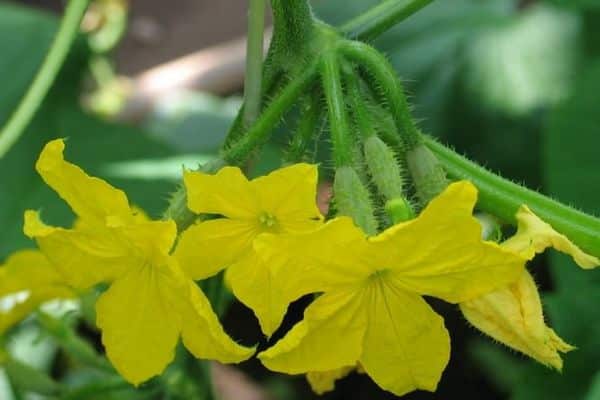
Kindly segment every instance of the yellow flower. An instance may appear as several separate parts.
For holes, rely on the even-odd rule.
[[[197,213],[222,215],[223,217],[202,222],[191,227],[181,235],[175,254],[187,273],[194,279],[204,279],[227,267],[226,278],[236,297],[254,311],[264,333],[270,336],[281,323],[290,300],[286,293],[271,283],[269,268],[256,255],[252,249],[252,243],[257,236],[263,233],[283,234],[311,231],[322,225],[323,218],[318,209],[316,202],[318,172],[316,165],[296,164],[275,171],[268,175],[249,181],[238,168],[226,167],[214,175],[197,172],[186,172],[184,178],[188,199],[188,208]]]
[[[313,391],[317,394],[321,395],[334,390],[335,388],[335,382],[340,379],[344,378],[357,368],[353,366],[349,366],[327,371],[310,371],[305,375]]]
[[[531,259],[537,254],[550,247],[567,254],[571,255],[576,263],[581,267],[585,269],[589,269],[597,267],[600,263],[599,259],[584,252],[573,243],[565,236],[557,232],[548,224],[535,215],[527,206],[523,205],[516,214],[518,225],[517,233],[512,237],[505,241],[502,246]]]
[[[517,281],[498,290],[460,304],[463,314],[471,324],[496,340],[535,359],[545,365],[561,370],[563,363],[560,353],[571,351],[574,347],[566,343],[550,328],[545,323],[539,293],[534,281],[529,272],[524,271]],[[515,235],[502,243],[502,247],[530,259],[550,247],[571,255],[578,265],[586,269],[600,265],[600,260],[583,252],[566,237],[556,231],[538,217],[526,206],[522,206],[516,216],[518,223],[518,229]]]
[[[64,280],[41,252],[34,250],[23,250],[12,254],[0,268],[0,335],[25,318],[43,303],[50,300],[59,299],[65,299],[75,297],[75,293],[67,286]]]
[[[307,293],[324,292],[305,311],[303,320],[271,348],[258,355],[266,368],[291,374],[325,372],[360,364],[366,373],[381,387],[399,396],[416,389],[434,390],[449,359],[450,339],[441,317],[433,311],[421,296],[433,296],[454,303],[470,299],[516,280],[523,270],[525,259],[500,248],[496,243],[481,241],[481,227],[472,214],[477,195],[476,189],[467,181],[449,185],[446,191],[431,202],[418,218],[392,227],[375,237],[367,239],[348,217],[335,219],[313,233],[294,235],[263,235],[256,239],[254,246],[257,252],[271,268],[273,280],[294,299]]]
[[[41,176],[71,207],[79,219],[74,229],[66,229],[44,225],[35,211],[26,211],[25,232],[36,240],[42,251],[73,287],[84,289],[103,281],[111,285],[101,296],[96,304],[97,324],[102,331],[102,340],[109,358],[119,372],[129,381],[136,385],[160,373],[173,360],[175,347],[181,335],[185,346],[198,358],[214,359],[224,362],[238,362],[251,356],[254,350],[237,345],[225,334],[207,299],[193,281],[183,273],[176,259],[169,254],[176,238],[176,227],[173,221],[152,221],[134,212],[128,203],[126,195],[102,180],[87,175],[78,167],[63,159],[64,142],[56,139],[46,145],[36,165]]]

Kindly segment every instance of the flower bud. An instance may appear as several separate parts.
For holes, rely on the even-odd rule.
[[[390,218],[393,224],[395,224],[413,219],[415,216],[413,209],[409,202],[403,197],[397,197],[386,202],[385,206],[385,210],[387,214]]]
[[[385,198],[389,200],[403,197],[403,181],[402,172],[392,149],[378,137],[373,135],[366,139],[364,143],[364,150],[365,160],[372,178],[378,190]]]
[[[336,170],[334,181],[334,197],[337,208],[338,214],[351,217],[354,221],[363,231],[369,235],[374,235],[377,231],[377,221],[374,215],[374,211],[369,192],[354,169],[348,166],[343,166]]]
[[[424,205],[443,191],[448,185],[446,173],[442,165],[436,157],[426,146],[421,144],[408,151],[406,155],[407,164],[415,185],[418,197]]]

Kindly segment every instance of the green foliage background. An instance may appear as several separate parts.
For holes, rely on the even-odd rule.
[[[423,128],[492,169],[592,213],[600,212],[600,0],[555,0],[519,3],[511,0],[440,0],[376,41],[374,45],[388,53],[400,76],[405,80]],[[167,194],[175,187],[175,181],[146,167],[156,161],[177,168],[183,158],[190,164],[202,162],[215,151],[215,136],[223,137],[238,102],[193,94],[172,111],[151,117],[139,128],[108,123],[81,110],[79,96],[89,54],[84,40],[80,40],[43,106],[19,143],[0,163],[0,260],[16,249],[31,245],[21,232],[23,209],[41,207],[44,217],[57,224],[69,225],[73,218],[59,198],[44,186],[33,169],[34,160],[45,142],[54,137],[68,137],[68,157],[93,174],[102,176],[128,192],[132,201],[156,216],[166,205]],[[549,320],[560,335],[580,348],[566,356],[564,374],[555,373],[471,333],[468,339],[471,361],[455,360],[449,368],[461,368],[461,363],[480,365],[499,392],[513,399],[567,399],[600,400],[600,272],[581,272],[570,259],[553,254],[546,261],[532,266],[545,293],[544,301]],[[58,24],[54,17],[10,3],[0,2],[0,123],[7,120],[38,68]],[[314,0],[316,14],[328,22],[340,23],[377,2],[373,0]],[[277,167],[279,147],[268,147],[256,168],[262,171]],[[126,166],[135,165],[137,173],[128,173]]]

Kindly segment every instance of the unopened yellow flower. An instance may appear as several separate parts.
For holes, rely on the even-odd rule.
[[[204,279],[227,267],[226,277],[236,297],[255,312],[264,333],[270,336],[281,323],[290,300],[286,292],[272,284],[269,269],[254,253],[251,245],[257,236],[263,233],[283,234],[311,231],[322,225],[322,217],[316,203],[318,171],[316,166],[307,164],[296,164],[249,181],[237,167],[225,167],[214,175],[197,172],[186,172],[184,178],[188,199],[188,207],[196,213],[220,215],[224,217],[202,222],[191,227],[181,235],[175,255],[192,279]]]
[[[64,279],[54,268],[43,254],[36,250],[23,250],[12,254],[0,268],[0,335],[25,318],[43,303],[51,300],[72,298],[76,295],[66,284]]]
[[[360,364],[368,375],[381,387],[397,395],[402,395],[415,389],[434,390],[449,359],[450,339],[442,318],[431,309],[421,296],[433,296],[454,303],[470,299],[516,280],[523,270],[525,259],[493,243],[481,241],[481,226],[471,214],[478,194],[470,183],[461,182],[451,185],[415,219],[392,227],[375,237],[367,239],[348,217],[335,219],[313,233],[294,235],[263,235],[255,240],[255,250],[272,270],[272,277],[293,299],[308,293],[325,292],[305,310],[304,317],[285,337],[259,356],[264,365],[272,370],[294,374],[331,371]]]
[[[136,385],[162,372],[174,357],[174,351],[180,335],[185,346],[197,357],[218,360],[222,362],[238,362],[251,356],[254,350],[237,345],[225,334],[206,297],[191,279],[184,274],[175,258],[169,255],[176,238],[176,227],[173,221],[152,221],[136,213],[129,205],[126,195],[102,180],[89,176],[77,166],[65,161],[63,157],[64,144],[62,140],[55,140],[46,145],[36,165],[41,176],[71,207],[79,219],[74,229],[66,229],[44,225],[35,211],[26,211],[25,232],[36,240],[42,251],[73,287],[82,289],[105,281],[111,285],[96,303],[97,323],[102,332],[102,340],[109,358],[119,372],[129,381]]]
[[[463,314],[471,324],[483,332],[502,343],[533,358],[543,364],[561,371],[563,363],[560,353],[564,353],[574,349],[545,324],[539,292],[531,275],[525,270],[517,281],[495,291],[460,304]],[[571,255],[578,265],[586,269],[600,265],[600,260],[585,253],[563,235],[557,232],[533,213],[528,207],[522,206],[516,216],[518,223],[518,229],[515,235],[502,243],[502,247],[530,259],[550,247]]]

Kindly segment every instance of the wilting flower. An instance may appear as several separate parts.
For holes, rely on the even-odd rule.
[[[225,167],[214,175],[197,172],[186,172],[184,178],[188,199],[188,207],[196,213],[220,215],[224,217],[201,222],[189,228],[181,236],[175,255],[187,273],[194,279],[204,279],[227,267],[226,278],[237,298],[254,310],[264,333],[270,336],[280,324],[291,300],[286,292],[272,282],[269,269],[253,251],[252,244],[256,237],[264,233],[276,234],[309,232],[322,225],[323,218],[316,205],[318,171],[316,166],[307,164],[295,164],[250,181],[243,174],[238,167]]]
[[[564,353],[575,349],[557,335],[544,321],[543,311],[537,286],[529,272],[524,271],[519,279],[505,287],[460,304],[463,314],[471,324],[496,340],[533,358],[543,364],[561,370],[563,363],[560,353]],[[533,213],[528,207],[522,206],[516,216],[518,223],[518,229],[515,235],[502,243],[502,247],[530,259],[550,246],[571,256],[578,265],[587,269],[600,265],[600,260],[583,252],[565,236],[557,232]]]
[[[222,362],[238,362],[251,356],[254,350],[237,345],[225,334],[207,299],[198,287],[181,269],[177,260],[169,254],[177,235],[175,223],[171,221],[151,221],[131,208],[125,194],[102,180],[87,175],[83,170],[63,159],[64,142],[56,139],[46,145],[36,165],[41,176],[70,206],[78,217],[78,222],[72,230],[48,226],[41,222],[36,211],[27,211],[25,217],[25,232],[36,240],[40,248],[69,284],[76,288],[84,289],[101,282],[109,283],[109,288],[100,297],[96,305],[98,325],[102,331],[102,340],[109,358],[119,372],[130,382],[138,384],[162,372],[174,357],[174,351],[180,335],[185,346],[197,357],[218,360]]]
[[[272,278],[292,299],[308,293],[324,292],[305,311],[303,320],[271,348],[258,355],[266,368],[292,374],[326,372],[359,365],[381,387],[399,396],[416,389],[435,390],[450,355],[450,339],[442,318],[431,309],[421,296],[425,295],[437,297],[453,303],[466,301],[514,281],[519,277],[523,270],[525,259],[491,242],[481,241],[481,226],[472,215],[477,195],[476,189],[469,182],[459,182],[450,186],[429,204],[418,218],[392,227],[375,237],[368,238],[347,218],[334,219],[313,233],[292,235],[262,235],[255,240],[255,249],[272,272]]]

